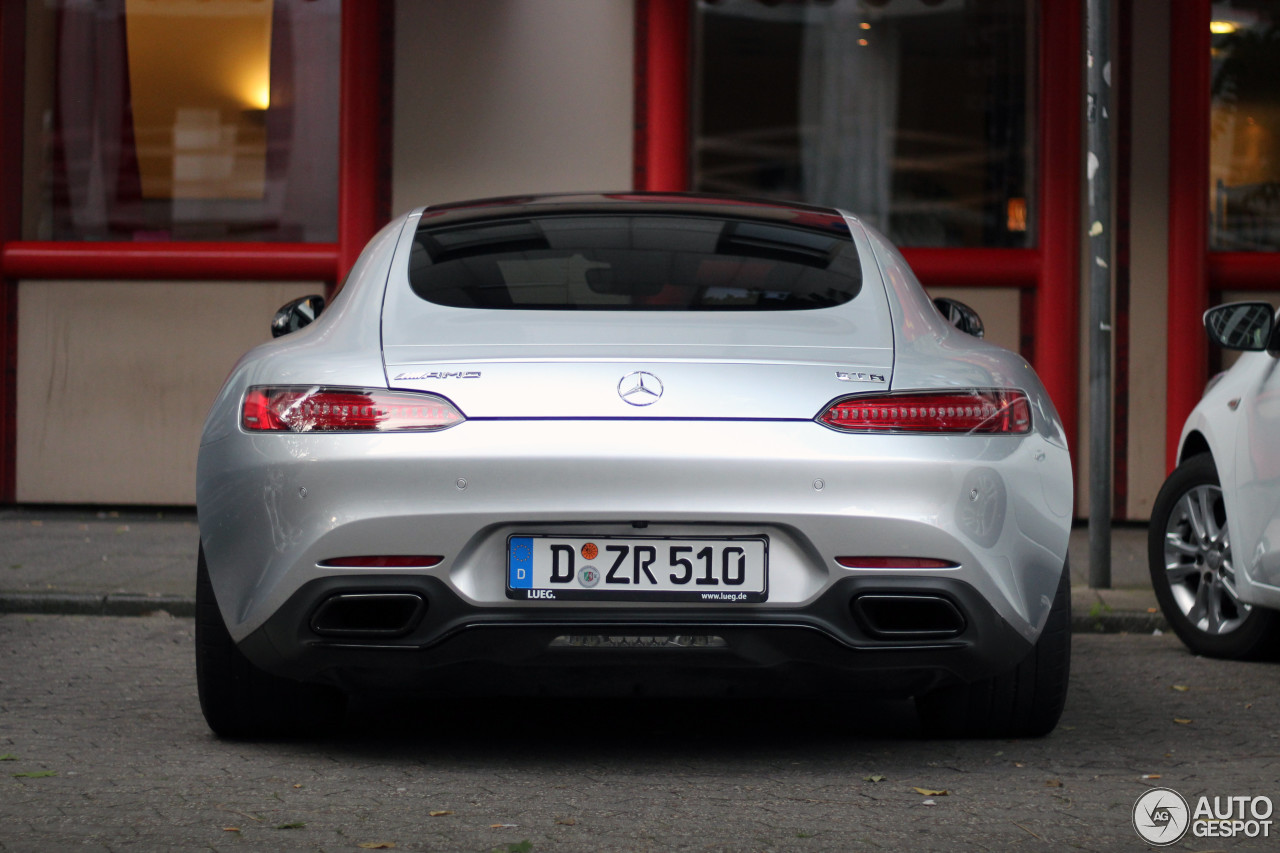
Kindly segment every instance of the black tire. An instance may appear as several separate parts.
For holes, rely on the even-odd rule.
[[[916,697],[916,704],[926,735],[933,737],[996,738],[1045,736],[1056,727],[1065,704],[1069,680],[1071,633],[1071,599],[1069,570],[1065,565],[1047,622],[1031,651],[1018,665],[1008,672],[972,683],[946,687]]]
[[[213,593],[202,545],[199,551],[197,572],[195,635],[197,684],[201,708],[207,723],[214,733],[223,738],[273,738],[320,735],[337,728],[345,714],[346,696],[339,690],[331,686],[308,684],[279,677],[260,670],[249,661],[234,643],[223,620]]]
[[[1183,643],[1195,654],[1220,658],[1253,659],[1273,657],[1280,646],[1280,612],[1240,602],[1237,593],[1227,517],[1216,466],[1209,452],[1189,458],[1176,468],[1163,485],[1154,504],[1148,532],[1148,561],[1153,589],[1164,616]]]

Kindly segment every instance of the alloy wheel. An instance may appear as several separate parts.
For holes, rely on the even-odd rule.
[[[1220,636],[1237,630],[1249,615],[1251,607],[1239,600],[1235,586],[1235,576],[1227,521],[1221,487],[1206,484],[1193,487],[1181,496],[1170,515],[1164,538],[1164,563],[1170,588],[1175,604],[1190,623],[1197,629],[1207,634]]]

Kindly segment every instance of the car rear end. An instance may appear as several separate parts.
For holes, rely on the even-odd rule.
[[[938,316],[917,312],[884,281],[892,259],[858,223],[833,211],[684,199],[661,203],[591,198],[429,210],[409,217],[389,253],[378,335],[384,382],[353,381],[326,363],[323,336],[342,339],[342,329],[318,329],[291,359],[248,360],[213,416],[235,420],[201,451],[201,529],[214,589],[230,634],[255,664],[278,675],[342,685],[434,684],[458,689],[595,692],[837,689],[910,695],[1008,670],[1028,655],[1047,621],[1063,574],[1070,505],[1070,468],[1058,425],[1031,372],[1013,355],[957,339]],[[910,337],[949,352],[927,384],[895,385],[895,359]]]

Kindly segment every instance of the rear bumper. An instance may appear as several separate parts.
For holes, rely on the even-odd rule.
[[[304,584],[261,626],[239,644],[256,666],[298,680],[334,683],[346,689],[395,686],[441,689],[458,693],[616,695],[796,693],[910,695],[949,683],[973,680],[1010,669],[1030,651],[1031,644],[970,585],[952,578],[857,577],[841,579],[810,604],[786,610],[621,608],[603,612],[562,607],[480,608],[467,603],[436,577],[332,576]],[[381,596],[398,602],[417,596],[424,605],[396,630],[335,631],[322,614],[345,596]],[[887,610],[856,606],[878,597],[899,602],[927,602],[923,610]],[[396,619],[410,610],[390,608]]]
[[[767,536],[769,601],[731,612],[770,624],[818,609],[836,585],[880,577],[887,585],[957,582],[972,589],[1023,641],[1033,643],[1045,621],[1065,561],[1070,522],[1071,480],[1068,453],[1037,434],[1018,437],[866,436],[840,434],[812,422],[546,421],[474,422],[432,434],[231,436],[201,447],[197,494],[201,534],[215,593],[230,634],[238,643],[260,630],[312,583],[354,582],[359,586],[385,576],[411,590],[426,582],[443,584],[450,598],[432,593],[430,624],[441,614],[439,600],[455,600],[482,622],[492,614],[522,623],[552,614],[617,622],[636,612],[678,622],[699,609],[686,603],[643,610],[621,602],[576,602],[550,612],[546,602],[508,600],[505,587],[508,536],[544,534],[677,537]],[[444,558],[431,569],[356,571],[325,568],[331,558],[366,554],[429,554]],[[956,568],[887,572],[844,567],[835,560],[839,555],[924,557],[948,561]],[[721,619],[726,608],[706,609]]]

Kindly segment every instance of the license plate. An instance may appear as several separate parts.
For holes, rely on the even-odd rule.
[[[507,597],[515,599],[542,600],[608,600],[701,602],[710,604],[764,602],[767,598],[767,539],[763,537],[688,538],[594,537],[530,535],[514,535],[508,538]]]

